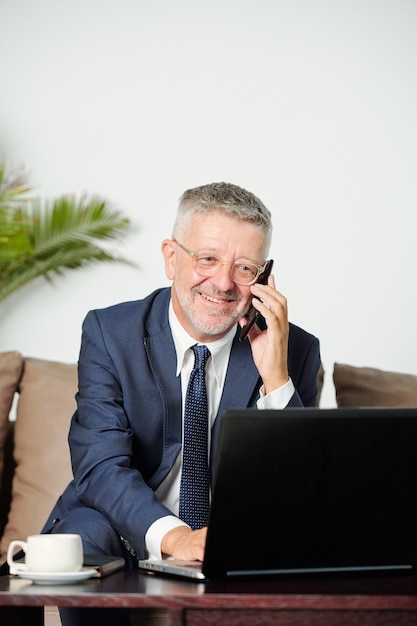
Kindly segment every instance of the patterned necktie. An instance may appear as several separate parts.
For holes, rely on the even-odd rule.
[[[180,490],[179,517],[194,530],[206,526],[208,522],[210,478],[208,464],[208,409],[205,379],[205,366],[210,354],[206,345],[194,345],[195,364],[190,376],[185,402],[184,415],[184,428],[182,466]]]

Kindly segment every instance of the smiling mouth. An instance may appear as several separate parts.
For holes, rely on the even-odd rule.
[[[238,302],[239,298],[233,297],[226,297],[220,298],[212,296],[209,295],[204,293],[198,292],[201,297],[209,302],[222,305],[227,304],[234,302]]]

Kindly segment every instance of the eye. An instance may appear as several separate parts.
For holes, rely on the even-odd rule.
[[[245,264],[241,263],[243,264],[237,264],[233,267],[235,267],[235,271],[239,276],[244,277],[248,279],[252,279],[256,277],[259,269],[255,266],[250,264]]]
[[[219,262],[218,258],[212,255],[204,254],[200,254],[196,259],[197,262],[199,266],[204,267],[212,267],[216,266]]]

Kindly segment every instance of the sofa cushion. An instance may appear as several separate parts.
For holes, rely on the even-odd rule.
[[[14,395],[20,380],[23,368],[23,357],[19,352],[15,351],[6,352],[0,353],[0,487],[3,472],[4,454],[4,448],[8,431],[9,421],[9,414],[13,403]]]
[[[386,371],[369,367],[357,367],[349,365],[335,363],[333,377],[336,393],[337,406],[362,406],[366,407],[379,406],[417,407],[417,376],[409,374]]]
[[[11,539],[25,539],[29,534],[38,533],[42,528],[57,498],[72,478],[69,450],[67,438],[71,418],[75,408],[75,395],[77,388],[77,372],[76,365],[30,358],[26,358],[24,366],[24,370],[19,389],[20,395],[17,408],[15,429],[14,456],[16,467],[12,485],[12,501],[7,524],[1,542],[1,553],[4,557]]]

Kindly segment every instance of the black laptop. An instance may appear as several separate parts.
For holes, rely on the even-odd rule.
[[[217,456],[214,467],[213,490],[204,563],[167,560],[158,561],[146,560],[138,564],[144,569],[206,580],[307,573],[376,571],[413,569],[417,563],[417,409],[393,408],[351,408],[331,409],[294,408],[281,410],[232,409],[223,415]]]

